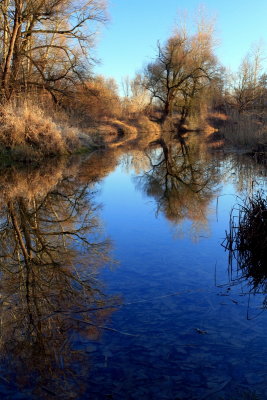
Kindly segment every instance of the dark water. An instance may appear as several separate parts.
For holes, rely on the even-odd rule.
[[[0,172],[0,263],[1,271],[0,292],[1,328],[0,347],[1,360],[0,389],[1,399],[219,399],[267,399],[266,336],[267,313],[264,293],[253,286],[253,282],[228,269],[228,254],[221,245],[228,227],[231,207],[260,187],[266,189],[266,169],[245,157],[214,151],[195,137],[182,144],[168,140],[144,150],[130,149],[126,152],[120,148],[93,155],[87,159],[50,161],[39,168],[7,168]]]

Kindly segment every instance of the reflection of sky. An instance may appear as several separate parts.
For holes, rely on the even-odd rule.
[[[129,175],[118,168],[115,172],[110,175],[105,181],[102,190],[102,199],[104,206],[102,219],[106,222],[108,231],[113,235],[118,236],[118,238],[131,244],[135,240],[139,240],[142,236],[142,240],[150,238],[154,238],[158,235],[160,238],[162,228],[167,235],[168,229],[163,217],[155,218],[155,205],[152,199],[144,198],[141,192],[137,191],[133,182]]]
[[[129,279],[128,272],[139,274],[149,280],[151,275],[162,276],[156,285],[166,284],[164,293],[171,289],[178,290],[181,285],[198,287],[200,282],[202,287],[214,287],[215,264],[217,269],[216,273],[219,283],[225,282],[227,278],[228,256],[221,245],[228,227],[230,210],[237,203],[237,193],[233,181],[234,177],[230,174],[227,181],[221,184],[221,189],[211,202],[207,210],[207,226],[205,230],[200,230],[193,235],[189,232],[194,222],[186,218],[177,226],[166,219],[162,213],[156,214],[156,203],[153,197],[148,197],[136,187],[133,172],[126,174],[124,167],[119,167],[103,181],[100,200],[103,204],[101,219],[105,222],[106,233],[114,241],[115,255],[121,261],[122,265],[116,272],[116,280],[111,274],[109,285],[116,287],[118,283]],[[144,281],[141,286],[145,286]],[[183,281],[186,276],[186,282]]]
[[[234,194],[236,189],[231,174],[222,187],[218,201],[218,214],[216,215],[216,196],[209,206],[214,211],[208,214],[209,234],[193,243],[187,235],[181,239],[174,236],[173,227],[162,214],[155,216],[155,203],[152,197],[148,198],[136,188],[133,177],[119,168],[103,182],[101,197],[103,204],[102,217],[106,225],[106,232],[114,242],[115,256],[120,263],[113,271],[107,270],[100,275],[106,283],[107,290],[113,293],[120,293],[125,303],[131,303],[122,307],[112,315],[112,328],[140,336],[130,337],[106,333],[101,341],[108,358],[108,368],[104,370],[96,366],[93,375],[104,374],[106,387],[113,393],[118,393],[118,399],[122,392],[119,385],[123,380],[123,395],[132,399],[147,398],[160,399],[169,398],[193,399],[206,398],[216,399],[241,398],[239,394],[256,392],[265,395],[265,361],[262,350],[266,345],[266,333],[267,311],[254,320],[260,310],[264,296],[251,297],[248,308],[248,296],[243,296],[240,287],[235,286],[228,289],[228,256],[221,245],[229,223],[229,213],[236,200]],[[191,222],[186,220],[185,227]],[[209,396],[215,392],[214,398]]]
[[[110,5],[111,22],[101,35],[96,52],[102,61],[102,65],[96,68],[96,72],[108,76],[114,76],[120,85],[121,78],[128,75],[132,78],[136,71],[141,69],[143,65],[154,58],[156,54],[156,44],[158,40],[163,41],[171,34],[177,16],[177,12],[187,10],[189,23],[193,18],[194,13],[201,3],[197,0],[185,1],[170,0],[164,1],[144,0],[111,0]],[[218,56],[223,65],[230,67],[236,70],[241,60],[246,54],[252,44],[261,39],[266,40],[267,32],[266,22],[267,4],[266,0],[256,0],[252,3],[239,0],[234,1],[228,0],[217,2],[207,0],[204,5],[210,14],[217,17],[217,35],[220,43],[217,49]]]
[[[191,284],[196,278],[196,273],[200,274],[199,279],[203,280],[203,274],[205,269],[205,275],[208,279],[207,283],[212,284],[213,280],[214,266],[219,252],[221,261],[222,257],[226,264],[226,257],[219,245],[224,233],[225,220],[228,216],[230,203],[227,195],[226,204],[219,206],[222,213],[221,224],[217,223],[215,211],[216,205],[216,198],[210,207],[212,211],[208,217],[210,228],[208,232],[199,232],[198,242],[193,244],[187,231],[193,222],[187,219],[182,222],[184,234],[179,240],[179,231],[160,213],[156,216],[156,204],[152,197],[147,197],[135,187],[134,180],[123,169],[119,168],[106,179],[101,190],[101,200],[104,205],[101,218],[105,221],[107,233],[115,243],[116,254],[118,258],[127,263],[115,273],[122,274],[126,277],[128,269],[149,276],[151,267],[154,271],[162,267],[164,271],[168,270],[168,285],[175,286],[181,273],[181,264],[187,267],[188,275],[192,274]]]
[[[151,399],[155,400],[174,399],[211,400],[252,398],[242,396],[243,392],[260,394],[259,400],[266,398],[266,358],[263,351],[267,344],[266,332],[267,310],[257,317],[261,311],[263,296],[251,296],[248,308],[248,296],[243,296],[239,286],[229,288],[227,255],[221,245],[229,222],[229,211],[235,202],[236,184],[240,171],[250,171],[254,177],[257,172],[245,164],[240,163],[235,176],[231,172],[231,162],[227,161],[227,174],[220,188],[216,215],[216,195],[211,202],[207,216],[209,228],[206,232],[199,231],[199,241],[192,241],[188,232],[180,239],[174,225],[165,218],[163,213],[155,214],[156,202],[153,197],[147,197],[137,184],[131,169],[128,175],[125,165],[120,166],[99,184],[101,190],[97,192],[96,204],[102,203],[104,207],[100,211],[100,220],[104,222],[104,237],[108,236],[113,241],[114,257],[120,264],[101,270],[96,282],[105,293],[103,298],[90,290],[91,295],[96,296],[91,305],[91,296],[85,298],[91,308],[100,297],[102,301],[96,305],[102,306],[113,302],[111,294],[116,294],[125,302],[116,308],[100,310],[100,322],[94,320],[102,334],[95,336],[93,342],[87,330],[88,326],[76,327],[81,333],[72,335],[71,347],[75,350],[81,350],[83,358],[82,367],[68,351],[65,351],[78,374],[79,380],[73,382],[74,392],[58,380],[61,392],[57,398],[102,400],[106,398],[121,399]],[[73,311],[73,298],[69,297],[69,288],[64,280],[59,279],[61,291],[57,292],[60,296],[67,291],[66,304]],[[27,393],[24,397],[19,394],[2,398],[34,399],[38,397]],[[47,294],[58,288],[52,279],[47,287]],[[9,383],[0,380],[0,394],[3,386],[9,390]],[[192,222],[186,217],[183,228],[189,228]],[[83,385],[86,393],[80,396],[76,393]],[[87,314],[82,311],[81,315],[75,313],[75,318],[86,318]],[[60,362],[60,371],[69,366]],[[5,371],[5,366],[1,363],[0,372]],[[43,394],[43,385],[36,382]],[[37,298],[43,303],[43,293]],[[63,319],[69,316],[64,310]],[[87,308],[87,304],[82,303],[82,309]],[[32,381],[28,378],[30,391]],[[87,265],[85,272],[91,272]],[[221,157],[218,163],[223,164]]]

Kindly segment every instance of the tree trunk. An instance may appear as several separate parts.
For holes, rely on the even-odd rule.
[[[14,23],[10,41],[8,50],[3,71],[1,86],[7,99],[11,98],[10,97],[10,85],[11,67],[11,63],[14,56],[15,49],[19,34],[21,26],[21,16],[22,4],[21,0],[20,0],[16,2],[16,6],[14,19]],[[17,61],[18,63],[18,58]]]

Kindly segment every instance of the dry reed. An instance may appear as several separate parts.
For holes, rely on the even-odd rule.
[[[231,276],[234,268],[236,268],[237,276],[240,271],[242,277],[249,280],[252,284],[254,289],[261,287],[266,282],[267,276],[267,199],[262,191],[258,191],[255,195],[249,197],[241,204],[232,210],[230,220],[230,228],[222,245],[229,251],[229,265]],[[237,215],[234,214],[237,209]]]

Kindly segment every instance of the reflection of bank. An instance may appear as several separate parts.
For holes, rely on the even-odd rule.
[[[45,398],[45,393],[54,393],[59,399],[63,389],[65,398],[75,385],[75,394],[83,391],[82,378],[89,366],[86,351],[78,347],[79,337],[97,339],[100,333],[99,326],[103,326],[104,322],[112,310],[106,307],[116,300],[103,296],[100,283],[97,279],[97,272],[102,265],[109,261],[110,241],[102,239],[91,181],[79,185],[74,179],[65,176],[62,161],[34,170],[7,170],[5,175],[3,170],[0,182],[8,182],[1,194],[0,229],[0,282],[1,340],[0,344],[2,377],[7,381],[7,390],[10,390],[8,382],[33,391],[38,398]],[[78,169],[73,166],[72,173],[77,173]]]
[[[147,196],[151,196],[155,199],[157,206],[157,213],[163,213],[166,218],[177,228],[186,220],[190,220],[191,226],[191,234],[195,235],[200,231],[207,230],[207,215],[209,211],[209,205],[216,194],[218,189],[219,177],[219,169],[216,161],[209,158],[207,153],[201,155],[201,149],[194,144],[188,144],[175,140],[167,141],[163,139],[157,142],[158,146],[147,155],[150,161],[150,169],[138,177],[137,182],[137,188],[141,189]]]

